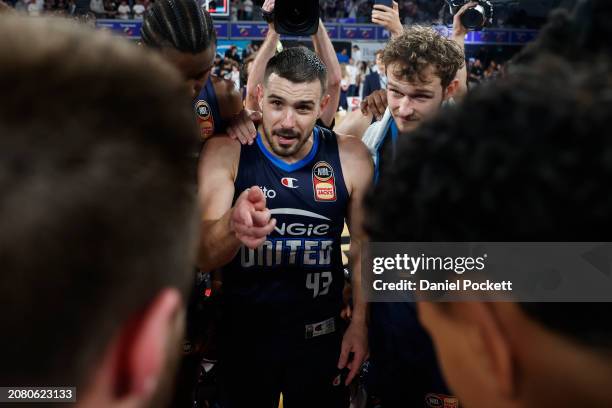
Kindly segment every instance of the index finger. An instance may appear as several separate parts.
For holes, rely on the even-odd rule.
[[[356,351],[353,356],[353,359],[349,365],[350,370],[347,376],[345,384],[347,386],[351,383],[358,373],[364,360],[365,356],[364,352]]]

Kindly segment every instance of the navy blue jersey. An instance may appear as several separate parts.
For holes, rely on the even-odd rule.
[[[201,134],[201,139],[204,140],[213,135],[225,132],[226,125],[221,116],[220,109],[212,81],[210,76],[197,97],[194,102],[194,107]]]
[[[341,249],[341,235],[347,210],[349,196],[343,177],[336,136],[332,131],[315,126],[313,133],[313,147],[305,158],[295,164],[287,164],[268,151],[259,134],[254,145],[242,145],[239,167],[235,182],[234,202],[244,190],[255,185],[262,189],[267,201],[267,207],[277,221],[275,229],[259,249],[251,250],[243,246],[233,260],[223,268],[223,290],[228,303],[239,305],[243,314],[257,315],[257,319],[273,314],[276,322],[301,324],[337,316],[342,306],[342,293],[344,282]],[[259,313],[262,309],[271,313]]]

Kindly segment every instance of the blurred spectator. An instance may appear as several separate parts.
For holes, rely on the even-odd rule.
[[[128,5],[126,0],[122,0],[121,3],[118,8],[118,18],[121,19],[126,20],[130,18],[130,14],[131,10],[129,5]]]
[[[358,2],[355,0],[347,0],[345,4],[345,8],[347,17],[356,21],[357,14]]]
[[[421,23],[428,20],[428,16],[420,10],[419,6],[413,1],[409,1],[407,2],[402,2],[403,6],[403,13],[401,7],[400,10],[400,17],[403,14],[403,20],[405,25],[412,25]]]
[[[104,18],[106,13],[104,6],[103,0],[90,0],[89,7],[91,12],[95,13],[96,18]]]
[[[347,64],[346,69],[348,74],[349,82],[348,96],[350,97],[357,96],[358,90],[357,83],[358,69],[354,61],[351,57],[349,60],[349,64]]]
[[[236,62],[241,64],[242,60],[235,45],[231,45],[229,49],[225,52],[225,57],[226,59],[230,59],[236,61]]]
[[[356,61],[357,74],[357,78],[356,76],[357,81],[356,86],[357,84],[357,92],[355,96],[359,96],[361,95],[365,80],[366,77],[369,72],[368,63],[365,61],[358,61],[357,63]]]
[[[252,0],[245,0],[243,1],[242,2],[242,6],[244,11],[243,18],[245,20],[252,20],[253,18],[253,5],[254,5]]]
[[[242,55],[242,59],[245,60],[256,53],[259,48],[258,45],[254,44],[251,41],[243,51]]]
[[[369,1],[363,0],[359,0],[359,4],[357,7],[357,22],[360,23],[370,23],[371,21],[372,7],[372,3]]]
[[[336,13],[336,0],[325,0],[325,15],[326,19],[332,18],[335,17]]]
[[[136,0],[136,5],[135,3],[132,9],[134,18],[134,19],[141,20],[143,19],[143,17],[145,10],[146,10],[142,0]]]
[[[366,76],[364,82],[362,93],[362,98],[365,98],[370,95],[374,91],[382,89],[386,89],[387,79],[382,61],[382,57],[383,49],[376,51],[376,64],[375,69],[372,69],[371,73]]]
[[[104,0],[104,7],[106,11],[106,14],[107,18],[116,18],[118,6],[118,4],[116,0]]]
[[[214,58],[213,64],[213,68],[211,71],[211,75],[220,76],[221,64],[222,66],[223,58],[218,54],[216,54]]]
[[[356,63],[358,63],[362,61],[363,60],[362,55],[362,53],[358,45],[354,44],[352,48],[352,52],[351,56],[355,62]]]
[[[14,6],[16,10],[20,12],[24,12],[24,13],[28,11],[28,2],[27,4],[26,0],[17,0]]]
[[[44,0],[43,7],[43,12],[46,13],[52,13],[55,8],[55,1],[53,0]]]
[[[340,64],[341,70],[342,80],[341,78],[340,93],[339,106],[338,110],[342,111],[343,110],[348,110],[348,103],[347,99],[350,80],[347,70],[347,64],[343,63]]]
[[[42,6],[38,1],[34,0],[30,0],[27,6],[27,11],[30,16],[35,17],[40,16],[42,12]]]
[[[230,6],[230,21],[237,21],[238,19],[238,0],[232,0]]]
[[[469,78],[474,81],[479,82],[482,80],[484,72],[481,61],[480,59],[476,59],[470,69],[469,74]]]
[[[232,67],[229,79],[234,82],[235,89],[240,92],[240,70],[238,64],[232,64]]]
[[[340,64],[345,64],[349,63],[349,57],[346,49],[345,48],[339,53],[337,53],[337,57]]]

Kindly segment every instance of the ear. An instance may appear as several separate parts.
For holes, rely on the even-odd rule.
[[[319,119],[321,115],[329,103],[331,97],[328,93],[321,98],[320,105],[320,110],[318,116]]]
[[[517,389],[515,378],[512,349],[508,338],[505,333],[507,329],[504,319],[500,315],[497,304],[490,302],[465,302],[452,304],[453,314],[468,326],[467,330],[472,333],[468,338],[473,352],[483,355],[485,364],[481,368],[495,382],[493,391],[506,400],[510,400],[516,395]]]
[[[169,288],[164,290],[153,299],[150,304],[129,322],[121,332],[118,346],[120,359],[117,363],[116,382],[116,394],[126,399],[146,401],[151,398],[159,383],[169,358],[169,352],[174,345],[169,343],[177,340],[177,333],[185,328],[182,323],[183,311],[181,296],[178,290]]]
[[[453,97],[456,93],[459,88],[459,80],[455,78],[448,86],[445,90],[443,100],[447,100]]]
[[[260,110],[261,111],[263,111],[263,105],[264,91],[263,86],[261,83],[257,85],[257,98]]]

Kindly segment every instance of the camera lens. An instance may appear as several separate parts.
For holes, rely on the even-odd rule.
[[[318,26],[319,15],[318,0],[311,0],[296,2],[285,0],[283,1],[277,1],[275,7],[275,22],[278,32],[282,34],[296,35],[301,36],[310,35],[316,33]]]
[[[486,17],[485,16],[485,9],[480,5],[478,5],[465,11],[461,17],[461,22],[467,29],[472,30],[477,30],[482,28],[485,24]]]

